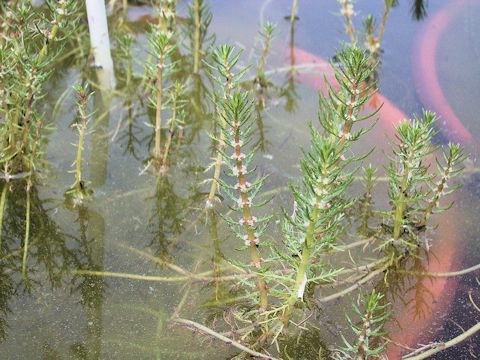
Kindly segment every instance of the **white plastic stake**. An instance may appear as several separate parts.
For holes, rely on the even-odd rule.
[[[105,4],[105,0],[86,0],[86,5],[91,44],[95,60],[95,67],[102,69],[97,73],[102,73],[101,85],[110,88],[114,86],[113,64],[110,51],[110,43],[109,38]]]

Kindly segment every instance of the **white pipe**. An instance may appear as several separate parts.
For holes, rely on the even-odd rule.
[[[109,88],[113,88],[114,84],[113,64],[110,51],[110,43],[109,38],[105,4],[105,0],[86,0],[86,5],[91,44],[95,60],[95,66],[102,70],[96,73],[102,73],[100,81],[102,86]]]

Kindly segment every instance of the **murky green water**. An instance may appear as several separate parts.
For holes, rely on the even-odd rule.
[[[203,211],[208,184],[201,183],[211,175],[203,172],[213,155],[207,132],[212,130],[211,113],[193,117],[187,126],[181,144],[174,143],[171,153],[171,168],[160,180],[143,171],[153,145],[151,128],[145,125],[151,116],[137,100],[129,110],[121,95],[115,94],[110,102],[105,102],[99,90],[92,99],[90,111],[98,111],[87,138],[84,167],[93,192],[92,201],[74,210],[65,201],[65,193],[74,181],[71,164],[75,157],[76,132],[71,128],[75,112],[71,85],[84,76],[79,67],[66,65],[51,81],[44,110],[55,126],[49,136],[45,165],[40,182],[32,190],[31,245],[28,256],[28,288],[21,276],[21,246],[25,230],[25,187],[20,181],[9,192],[2,236],[3,257],[0,261],[0,334],[4,336],[0,348],[0,359],[229,359],[239,352],[235,349],[187,328],[168,322],[181,302],[181,316],[215,327],[221,332],[230,330],[222,319],[231,320],[231,311],[244,303],[241,290],[230,283],[207,283],[199,281],[171,280],[183,276],[160,263],[165,260],[191,272],[215,271],[219,274],[230,274],[222,257],[241,259],[245,255],[234,250],[237,243],[220,217],[206,215]],[[275,195],[266,212],[279,211],[281,206],[291,209],[292,200],[285,188],[287,181],[298,181],[300,148],[309,146],[308,120],[316,120],[317,96],[315,91],[297,81],[289,99],[272,91],[256,123],[254,139],[260,146],[256,162],[261,173],[271,174],[263,189]],[[478,16],[480,9],[478,5],[450,28],[440,49],[439,77],[452,106],[475,137],[480,137],[478,118]],[[218,44],[228,42],[245,49],[242,63],[257,62],[259,51],[254,50],[258,24],[266,19],[280,23],[267,70],[283,68],[286,62],[285,51],[288,40],[288,21],[283,19],[290,13],[291,1],[211,1],[213,20],[210,31],[216,34]],[[388,21],[379,76],[379,90],[408,115],[421,110],[411,72],[412,63],[409,53],[421,24],[411,20],[410,3],[401,0]],[[461,180],[464,184],[449,215],[440,219],[443,231],[455,239],[457,254],[452,270],[474,265],[480,261],[478,213],[480,191],[474,155],[468,166],[471,172]],[[337,1],[300,1],[295,29],[295,46],[326,59],[333,56],[344,37],[341,18],[331,15],[339,9]],[[480,315],[468,302],[468,292],[480,303],[480,287],[475,281],[476,273],[457,279],[448,296],[454,298],[454,306],[437,315],[429,339],[447,339],[460,334],[455,324],[468,328],[480,320]],[[316,310],[314,323],[320,328],[301,339],[281,342],[282,349],[296,359],[317,359],[321,344],[340,344],[339,332],[345,329],[342,307],[349,302],[340,301]],[[473,359],[480,356],[477,337],[437,358]],[[86,270],[165,277],[170,281],[150,281],[79,274],[75,270]],[[369,13],[381,14],[377,1],[364,0],[356,4],[360,17]],[[362,148],[374,143],[378,148],[369,160],[381,165],[383,138],[370,138],[364,141]],[[137,72],[141,70],[145,38],[140,32],[134,48]],[[272,71],[270,80],[280,88],[288,85],[286,72]],[[281,235],[273,219],[267,239],[274,239]],[[442,7],[445,0],[429,4],[429,15]],[[407,288],[391,293],[392,302]],[[375,194],[385,194],[385,187],[380,183]],[[436,302],[427,293],[425,303]],[[361,192],[360,184],[354,184],[353,191]],[[345,266],[347,258],[334,265]],[[218,210],[229,211],[222,203]],[[322,295],[334,292],[324,288]],[[376,204],[385,205],[381,197]]]

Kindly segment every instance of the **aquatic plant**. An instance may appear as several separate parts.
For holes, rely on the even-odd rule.
[[[364,43],[365,47],[368,51],[376,56],[378,56],[385,31],[387,20],[389,16],[391,10],[396,4],[396,0],[384,0],[384,9],[381,21],[379,26],[377,25],[376,18],[370,14],[366,16],[363,20],[363,24],[365,31],[365,41]],[[378,35],[374,35],[377,29],[378,27]]]
[[[254,174],[255,168],[249,169],[256,149],[245,151],[245,147],[250,141],[249,137],[251,132],[253,107],[252,102],[248,99],[248,95],[236,92],[221,101],[218,111],[224,120],[217,123],[224,135],[223,143],[227,146],[225,150],[217,149],[222,155],[227,168],[231,171],[226,174],[235,179],[237,184],[231,185],[219,178],[218,182],[222,190],[235,204],[231,209],[242,214],[241,218],[237,220],[225,215],[222,215],[238,238],[243,241],[245,246],[240,248],[250,251],[252,263],[247,267],[257,275],[257,285],[249,285],[260,293],[260,305],[259,312],[265,311],[268,307],[268,299],[267,286],[263,274],[266,270],[263,264],[264,260],[260,255],[258,249],[261,237],[267,229],[267,223],[271,216],[259,218],[253,215],[252,209],[265,205],[269,200],[257,203],[254,202],[267,176],[261,177],[252,183],[247,181],[246,176]],[[229,157],[226,153],[227,149],[233,150],[233,154]]]
[[[89,93],[88,86],[79,84],[75,88],[77,98],[76,102],[80,119],[80,123],[74,123],[73,126],[78,130],[78,140],[76,157],[72,165],[75,165],[75,170],[70,171],[75,174],[75,181],[71,188],[67,193],[67,195],[72,197],[74,207],[75,206],[81,204],[85,201],[89,194],[88,195],[87,183],[83,176],[83,171],[82,167],[83,159],[83,154],[85,138],[87,131],[87,125],[92,114],[87,114],[87,108],[90,97],[93,93]]]
[[[155,315],[156,334],[152,352],[160,359],[163,345],[172,338],[162,338],[165,321],[201,331],[256,357],[275,360],[271,353],[289,359],[306,348],[320,357],[333,351],[338,358],[367,359],[378,355],[385,349],[383,327],[390,313],[385,305],[386,293],[397,287],[385,273],[412,271],[410,267],[401,267],[406,262],[421,263],[428,247],[422,231],[431,226],[432,215],[448,209],[451,205],[440,206],[440,201],[459,187],[451,183],[451,178],[461,173],[466,155],[459,145],[449,144],[437,160],[432,157],[437,145],[433,144],[435,116],[427,111],[423,117],[404,121],[396,129],[386,177],[377,177],[377,169],[366,164],[362,178],[356,175],[369,153],[354,155],[352,145],[375,125],[378,108],[367,114],[364,105],[380,105],[370,100],[376,95],[375,82],[371,80],[376,67],[379,39],[374,35],[378,28],[373,17],[365,19],[369,53],[354,43],[353,1],[340,0],[353,45],[344,47],[336,54],[335,75],[319,98],[319,124],[309,124],[311,143],[298,162],[301,180],[289,186],[291,207],[287,208],[281,195],[276,199],[286,207],[277,219],[280,229],[269,223],[268,210],[258,208],[267,203],[269,195],[282,192],[283,188],[270,189],[265,176],[253,166],[258,147],[252,139],[254,123],[261,124],[261,108],[243,88],[256,84],[261,103],[266,84],[265,70],[275,26],[268,22],[262,30],[262,53],[250,79],[240,82],[248,67],[240,66],[240,53],[227,44],[210,50],[207,32],[212,16],[206,1],[193,0],[189,8],[189,19],[181,32],[177,23],[177,1],[155,1],[158,18],[150,33],[151,54],[139,93],[148,95],[155,114],[153,136],[147,136],[154,144],[152,162],[160,174],[170,166],[175,143],[196,138],[203,125],[198,119],[214,120],[213,140],[215,147],[214,173],[207,203],[209,209],[215,198],[227,200],[216,208],[220,213],[199,211],[202,194],[194,188],[192,196],[186,197],[178,185],[190,187],[191,173],[202,174],[203,161],[200,154],[188,174],[170,173],[155,179],[155,184],[146,188],[155,192],[142,199],[152,201],[152,213],[148,222],[136,217],[135,232],[144,225],[150,234],[150,253],[124,246],[182,276],[176,277],[103,272],[105,229],[103,218],[84,206],[77,206],[80,238],[71,237],[83,250],[70,253],[67,246],[57,248],[58,253],[68,255],[82,281],[79,286],[89,322],[87,341],[95,355],[100,353],[103,295],[107,284],[96,276],[111,276],[152,281],[187,282],[186,289],[178,286],[179,304],[168,321],[156,308],[143,307],[140,311]],[[34,212],[39,197],[33,185],[41,156],[45,122],[38,121],[38,128],[22,120],[26,110],[31,111],[27,120],[44,119],[34,114],[42,94],[39,90],[47,80],[36,80],[30,75],[44,69],[47,78],[52,65],[39,65],[33,70],[19,55],[23,43],[4,36],[0,41],[6,41],[0,53],[5,78],[11,77],[18,66],[22,70],[15,82],[0,82],[0,94],[9,101],[0,104],[2,121],[17,117],[20,122],[9,122],[17,148],[11,157],[4,159],[3,186],[0,202],[0,224],[11,192],[22,195],[21,218],[23,246],[15,250],[23,257],[22,274],[27,282],[27,253],[37,238]],[[132,73],[133,36],[123,32],[116,41],[121,83],[114,95],[127,96],[128,124],[120,121],[112,136],[105,123],[97,133],[96,144],[108,144],[128,125],[131,134],[133,122],[142,99],[135,99],[138,78]],[[321,305],[359,290],[359,301],[351,303],[359,321],[346,314],[347,323],[357,337],[342,336],[345,346],[336,351],[316,339],[329,327],[328,321],[323,321]],[[82,166],[83,146],[88,122],[87,103],[89,96],[86,85],[78,88],[79,135],[73,191],[84,196],[85,184]],[[214,243],[213,268],[196,274],[197,260],[204,260],[195,252],[204,245],[192,240],[203,228],[200,219],[207,219],[208,236]],[[180,317],[179,312],[184,305],[197,309],[196,294],[202,299],[215,283],[215,289],[200,306],[215,305],[214,316],[197,312],[210,327]],[[295,99],[293,28],[296,20],[297,0],[293,0],[291,17],[291,67],[283,92],[292,110]],[[234,260],[222,253],[223,230],[216,217],[222,217],[240,243]],[[390,185],[388,210],[376,211],[373,196],[374,186],[385,179]],[[30,81],[32,104],[15,109],[10,92],[18,86],[26,100],[30,97],[28,88],[20,81]],[[195,251],[191,272],[169,261],[185,256],[184,243]],[[361,246],[369,253],[347,253],[351,257],[340,268],[333,258]],[[362,196],[356,196],[350,185],[360,178],[365,188]],[[38,36],[29,49],[42,49],[48,43]],[[209,89],[215,115],[208,114],[205,94]],[[377,277],[382,278],[373,291],[366,291],[368,281]],[[382,28],[394,1],[386,0]],[[2,133],[2,147],[10,152],[10,138]],[[198,282],[212,284],[201,288],[193,296],[190,290]],[[104,160],[102,173],[98,185],[105,184],[107,164]],[[208,70],[215,85],[204,82],[203,69]],[[50,268],[48,275],[58,283],[61,277]],[[110,111],[110,102],[102,109],[97,106],[102,117]],[[150,351],[150,347],[132,343],[128,347]],[[184,122],[189,125],[186,139],[181,139]],[[145,189],[115,195],[124,198]],[[42,59],[46,62],[52,53],[49,47]],[[421,268],[423,278],[428,279],[427,268]],[[49,253],[46,240],[41,251]],[[8,24],[15,24],[14,18],[8,16]],[[198,115],[193,121],[189,113]],[[106,158],[107,146],[101,154]],[[189,131],[194,121],[195,131]],[[4,306],[0,300],[0,315]]]
[[[124,66],[123,70],[118,72],[121,74],[118,80],[122,80],[124,83],[124,88],[128,90],[133,89],[130,87],[131,83],[133,74],[132,64],[133,66],[132,57],[132,46],[134,43],[135,37],[125,29],[121,28],[114,32],[114,37],[116,41],[117,47],[116,51],[118,54],[118,58],[117,62]]]
[[[165,172],[167,168],[167,160],[169,152],[170,147],[176,130],[182,128],[185,123],[186,114],[183,108],[185,104],[185,100],[181,99],[184,97],[185,89],[185,85],[178,82],[175,82],[169,90],[168,95],[168,99],[164,106],[170,105],[171,110],[172,114],[170,118],[167,123],[169,126],[169,130],[167,139],[164,148],[163,153],[163,157],[161,161],[160,171]]]
[[[356,30],[353,25],[353,17],[355,14],[353,2],[352,0],[338,0],[341,6],[340,13],[345,19],[345,26],[346,32],[350,38],[350,40],[352,44],[356,42],[355,35]]]
[[[190,48],[193,55],[193,73],[196,74],[198,73],[204,57],[206,53],[204,46],[209,44],[213,44],[215,39],[214,35],[208,36],[208,28],[212,20],[213,16],[210,10],[210,6],[203,0],[193,0],[188,9],[189,18],[187,34],[190,41]]]
[[[390,164],[386,168],[389,178],[389,196],[392,210],[380,213],[386,217],[387,225],[391,225],[391,238],[387,238],[380,246],[380,248],[393,250],[397,254],[396,258],[389,250],[389,257],[398,259],[398,254],[407,251],[415,251],[422,242],[418,236],[427,224],[427,220],[433,211],[440,212],[447,209],[451,206],[439,207],[439,201],[442,197],[455,191],[459,186],[446,190],[447,181],[450,177],[460,174],[463,170],[462,163],[466,158],[461,147],[450,143],[447,150],[443,150],[444,165],[436,158],[437,173],[430,171],[430,155],[436,153],[440,148],[431,141],[433,137],[437,132],[434,126],[437,119],[436,114],[424,110],[422,120],[416,115],[413,120],[403,120],[396,128],[396,139],[392,140],[392,150],[393,154],[390,158]],[[436,184],[435,178],[441,178]]]
[[[364,293],[360,291],[359,297],[359,301],[363,309],[363,312],[352,300],[351,302],[354,312],[360,319],[360,324],[353,321],[345,310],[345,316],[350,327],[356,335],[356,342],[351,344],[343,335],[341,335],[346,347],[340,347],[341,352],[335,354],[336,358],[344,360],[348,359],[365,360],[375,358],[383,352],[388,342],[381,339],[388,333],[382,331],[385,324],[392,311],[386,311],[390,304],[382,304],[383,295],[372,290],[370,293]],[[379,340],[380,344],[374,342]]]
[[[277,26],[275,23],[267,22],[262,28],[259,32],[261,38],[262,44],[262,52],[257,69],[257,74],[254,81],[259,98],[259,104],[263,107],[265,107],[265,96],[264,92],[267,85],[267,81],[265,77],[264,69],[266,62],[267,56],[269,52],[271,47],[271,43],[274,36],[274,32]]]
[[[345,191],[351,183],[357,168],[347,170],[349,165],[362,159],[366,156],[354,157],[347,157],[347,151],[353,142],[370,129],[375,122],[354,132],[353,126],[374,116],[376,111],[361,117],[359,113],[362,106],[372,96],[371,85],[366,87],[364,83],[373,70],[368,64],[369,58],[365,51],[355,47],[345,47],[337,56],[340,63],[334,74],[342,88],[337,92],[329,85],[328,97],[320,94],[319,120],[326,134],[322,134],[311,125],[311,148],[309,152],[304,151],[305,158],[301,161],[302,187],[290,186],[295,202],[295,212],[291,215],[284,212],[287,221],[284,226],[285,238],[285,246],[296,256],[292,258],[284,257],[293,268],[295,276],[294,286],[289,288],[288,305],[284,314],[284,325],[288,324],[296,302],[303,299],[305,288],[309,282],[330,282],[337,271],[333,270],[311,276],[318,273],[314,268],[321,270],[327,265],[317,261],[321,254],[335,248],[336,239],[344,229],[342,223],[345,211],[354,203],[345,197]]]
[[[232,91],[239,87],[239,82],[247,69],[235,71],[235,67],[238,62],[242,51],[235,52],[235,48],[230,45],[222,45],[213,50],[212,55],[213,65],[204,61],[204,64],[208,67],[210,76],[222,89],[220,94],[215,90],[212,97],[212,102],[216,103],[219,100],[228,98]],[[225,147],[225,141],[226,135],[222,129],[226,127],[225,119],[223,113],[217,113],[219,120],[216,122],[221,124],[220,133],[217,137],[217,154],[214,163],[210,166],[214,166],[214,174],[207,201],[207,207],[212,207],[215,195],[218,181],[220,174],[223,157],[222,153]]]
[[[45,13],[37,12],[30,3],[14,4],[11,8],[2,3],[3,36],[0,46],[0,115],[3,119],[0,131],[0,140],[1,148],[0,161],[6,181],[14,178],[25,179],[26,199],[25,228],[22,267],[22,277],[28,282],[26,271],[28,250],[30,241],[31,209],[31,189],[33,185],[33,177],[38,168],[42,153],[42,145],[48,123],[38,108],[39,101],[43,96],[43,87],[50,75],[52,66],[59,56],[69,33],[76,29],[78,18],[77,13],[78,7],[74,0],[58,1],[46,0],[49,11]],[[5,186],[2,192],[2,205],[3,210],[8,200]],[[24,26],[34,22],[37,26]]]
[[[157,167],[160,166],[161,158],[161,143],[162,121],[162,113],[164,109],[164,93],[167,88],[167,79],[175,70],[175,62],[171,60],[172,55],[176,45],[172,42],[173,33],[164,29],[163,23],[156,25],[151,25],[151,29],[149,38],[149,42],[151,46],[151,61],[146,63],[146,73],[145,78],[151,91],[152,95],[149,99],[152,107],[155,109],[155,117],[154,128],[155,140],[153,154],[153,159]]]
[[[363,168],[364,175],[362,181],[365,189],[365,193],[360,201],[360,213],[361,225],[358,227],[357,232],[359,235],[367,237],[373,235],[374,231],[370,228],[369,223],[370,218],[374,216],[373,208],[373,204],[372,193],[373,189],[376,184],[376,179],[377,169],[370,164],[368,166]]]
[[[5,41],[0,47],[1,70],[0,75],[0,113],[3,119],[1,130],[2,152],[0,158],[5,174],[14,174],[24,171],[33,171],[37,164],[37,160],[39,142],[46,125],[42,114],[37,111],[38,101],[43,97],[42,90],[43,86],[50,76],[50,69],[62,51],[53,52],[53,47],[64,42],[69,32],[74,30],[76,26],[76,16],[77,6],[75,2],[70,0],[61,2],[47,1],[50,12],[45,15],[36,12],[30,4],[22,4],[15,9],[5,7],[3,12],[4,32],[10,35],[2,37]],[[37,27],[24,27],[24,23],[34,22],[39,23]],[[38,39],[41,39],[39,48]]]

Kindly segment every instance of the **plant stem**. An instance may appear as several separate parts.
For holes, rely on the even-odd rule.
[[[386,268],[387,267],[383,266],[382,267],[378,269],[373,271],[363,278],[351,286],[341,291],[331,295],[318,299],[319,300],[317,301],[322,303],[331,301],[344,296],[360,287],[360,285],[372,279],[383,272]]]
[[[432,199],[431,199],[427,208],[424,213],[423,217],[419,225],[424,225],[427,221],[432,213],[438,202],[441,196],[443,191],[446,187],[447,180],[450,174],[453,164],[453,158],[450,156],[440,182],[438,183],[437,187],[434,192]]]
[[[215,196],[216,190],[218,184],[218,180],[220,176],[221,166],[223,159],[222,153],[218,151],[215,163],[215,168],[213,180],[208,197],[207,204],[211,204]],[[231,85],[233,77],[231,73],[229,64],[225,62],[224,67],[227,73],[227,80],[225,86],[225,94],[224,98],[226,99],[230,94]],[[220,128],[220,137],[218,143],[218,147],[223,151],[225,147],[225,135]],[[226,122],[223,115],[220,113],[220,119],[223,127],[225,128]]]
[[[161,138],[162,116],[162,81],[163,71],[161,66],[158,71],[157,88],[158,94],[157,92],[156,111],[156,115],[155,136],[155,140],[154,159],[158,161],[160,160],[161,152]]]
[[[218,151],[215,164],[215,168],[213,180],[207,201],[212,202],[215,196],[217,184],[217,180],[220,176],[221,166],[223,158],[222,154]],[[225,146],[225,136],[222,130],[220,130],[220,132],[219,145],[218,143],[219,148],[223,150]],[[222,122],[224,122],[223,118],[222,117]]]
[[[244,352],[246,352],[254,356],[262,359],[271,360],[280,360],[268,355],[262,354],[250,349],[247,347],[237,342],[218,333],[213,330],[193,321],[185,319],[180,318],[176,318],[171,320],[172,321],[189,326],[192,326],[210,335],[215,337],[220,340],[237,348]]]
[[[194,67],[193,71],[194,73],[198,73],[199,68],[200,54],[200,40],[201,42],[200,36],[201,38],[200,29],[201,25],[200,20],[200,0],[194,0],[193,4],[194,10],[194,24],[195,28],[194,41]]]
[[[264,73],[263,72],[266,61],[267,54],[268,54],[272,37],[272,35],[273,34],[269,33],[266,38],[265,43],[264,49],[261,58],[260,63],[257,70],[257,76],[259,76]]]
[[[177,99],[176,94],[173,100],[173,108],[172,117],[170,120],[170,124],[169,135],[166,142],[164,149],[163,159],[162,160],[161,167],[165,169],[167,161],[167,158],[169,150],[174,134],[175,125],[176,121]]]
[[[294,27],[294,23],[296,19],[297,7],[298,0],[293,0],[293,1],[290,18],[290,34],[292,34],[292,41],[293,39]]]
[[[410,168],[408,167],[407,163],[410,163],[412,159],[410,158],[413,156],[409,155],[408,161],[404,162],[404,172],[401,186],[399,194],[397,201],[397,205],[394,217],[394,231],[393,236],[394,240],[398,240],[403,222],[403,214],[406,204],[406,200],[405,193],[409,177]]]
[[[312,214],[312,219],[310,222],[306,233],[305,240],[302,247],[301,258],[300,264],[298,269],[293,292],[291,293],[287,304],[288,304],[282,319],[285,327],[288,326],[293,310],[298,298],[303,298],[303,291],[299,295],[299,291],[303,285],[305,288],[307,279],[307,267],[310,260],[310,248],[313,244],[313,236],[315,229],[315,225],[318,220],[319,215],[319,209],[315,207]]]
[[[411,271],[405,270],[400,270],[402,269],[395,270],[399,273],[406,274],[412,274],[416,276],[442,277],[447,277],[458,276],[466,274],[475,271],[480,270],[480,264],[478,264],[471,267],[456,271],[448,272],[434,272],[436,273],[428,272]]]
[[[425,359],[439,352],[456,345],[460,343],[480,330],[480,323],[473,326],[466,331],[460,335],[444,343],[432,344],[432,348],[429,350],[421,353],[421,354],[413,356],[406,356],[401,359],[408,360],[420,360]]]
[[[178,282],[194,280],[200,282],[232,281],[237,281],[239,277],[235,275],[219,277],[209,277],[197,276],[193,277],[189,275],[185,276],[170,277],[154,276],[143,275],[111,272],[90,270],[74,270],[73,273],[80,275],[91,275],[105,277],[111,277],[127,279],[141,280],[145,281],[168,282]]]
[[[24,242],[24,248],[22,264],[22,274],[23,278],[28,285],[28,280],[26,276],[27,260],[28,249],[29,243],[30,221],[30,190],[31,182],[30,178],[27,179],[26,196],[26,226]]]
[[[5,208],[6,200],[6,196],[8,188],[8,182],[6,182],[3,187],[0,200],[0,253],[2,253],[1,247],[2,243],[2,233],[3,223],[3,219]]]
[[[391,7],[387,4],[386,4],[383,15],[382,20],[380,27],[378,38],[378,43],[381,44],[383,37],[387,20],[389,15],[390,9]]]
[[[260,268],[263,261],[260,256],[257,247],[258,240],[252,226],[255,221],[252,216],[251,211],[250,199],[247,192],[241,191],[241,198],[243,214],[244,226],[246,230],[250,248],[251,257],[253,262],[252,266]],[[240,189],[248,187],[243,173],[243,160],[241,160],[241,148],[238,128],[239,125],[235,126],[233,132],[238,135],[234,138],[236,143],[235,150],[236,157],[237,159],[236,164],[238,172],[238,182]],[[258,274],[257,277],[257,285],[260,295],[260,307],[265,311],[268,307],[268,296],[266,283],[262,275]],[[239,124],[238,120],[235,124]]]
[[[76,180],[74,186],[75,189],[80,192],[82,191],[81,185],[82,179],[82,157],[84,146],[84,142],[86,127],[87,116],[85,106],[81,106],[81,121],[79,134],[79,138],[77,150],[76,163],[76,168],[75,172]]]

